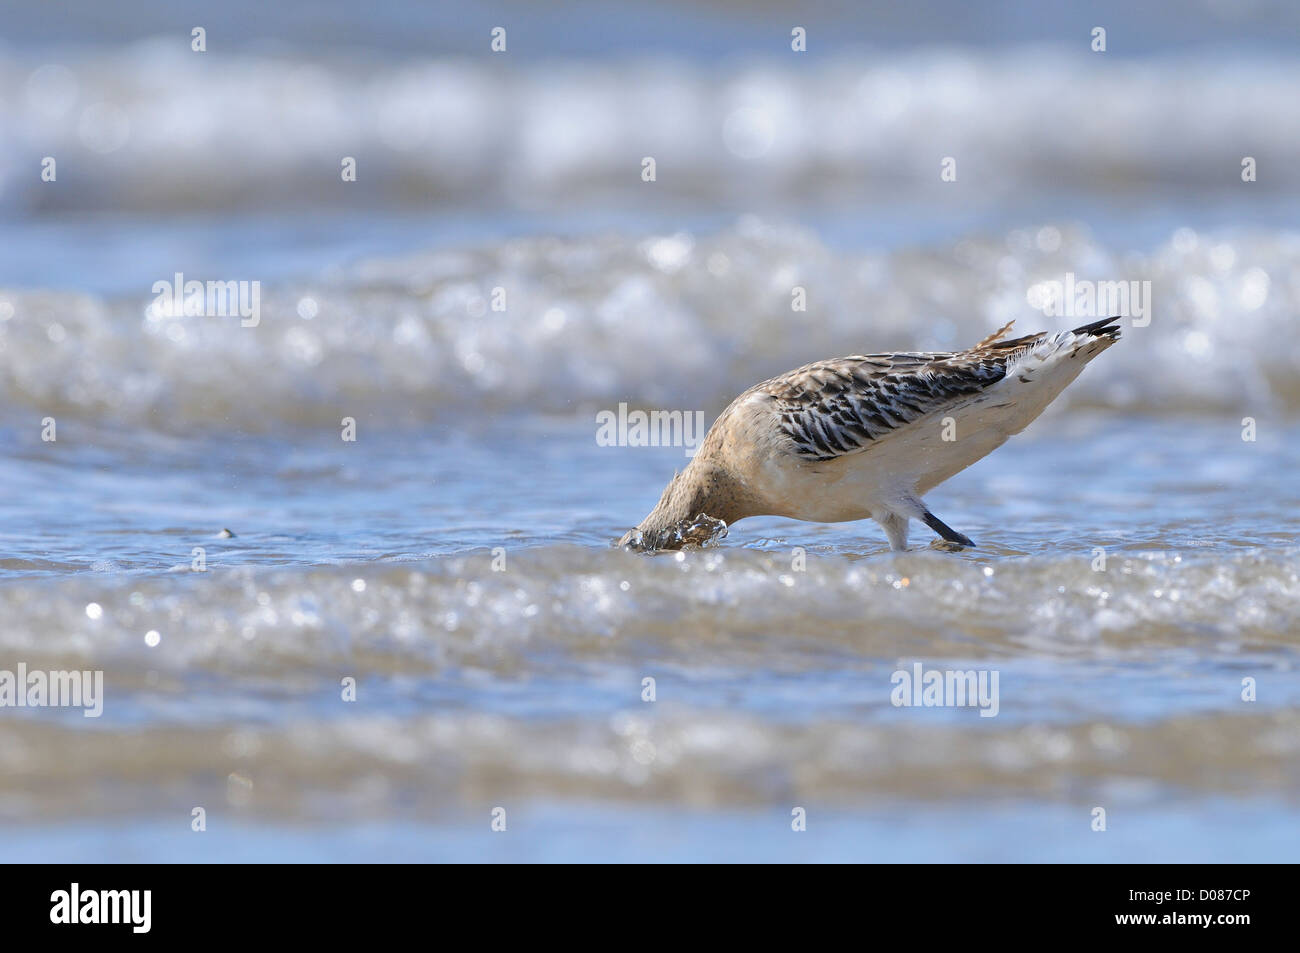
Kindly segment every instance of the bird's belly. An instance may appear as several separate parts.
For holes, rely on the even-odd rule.
[[[924,420],[894,433],[864,451],[820,462],[800,462],[782,467],[783,472],[769,483],[780,490],[772,508],[780,515],[816,522],[836,522],[862,519],[888,510],[902,495],[922,495],[999,447],[1009,438],[1008,430],[991,421],[975,407],[955,412],[946,426],[942,420]]]
[[[770,461],[766,468],[766,509],[774,515],[815,522],[839,522],[863,519],[871,516],[872,480],[868,474],[856,467],[844,467],[844,458],[821,462],[802,461],[788,458]]]

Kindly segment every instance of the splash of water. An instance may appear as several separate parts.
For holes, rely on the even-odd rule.
[[[728,531],[727,522],[700,513],[697,517],[684,519],[662,529],[645,532],[638,529],[630,530],[625,547],[634,551],[652,553],[667,550],[692,549],[702,549],[716,544],[726,536]]]

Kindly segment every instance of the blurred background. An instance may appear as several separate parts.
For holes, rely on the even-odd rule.
[[[1284,860],[1300,813],[1300,685],[1295,674],[1300,444],[1300,7],[1282,2],[1091,3],[689,3],[13,2],[0,2],[0,465],[0,668],[103,669],[106,713],[0,709],[0,858],[108,860]],[[1029,289],[1072,273],[1082,280],[1151,282],[1150,325],[1130,328],[1028,433],[935,493],[935,511],[985,545],[967,553],[887,553],[876,527],[746,520],[720,549],[646,560],[608,549],[685,462],[680,448],[598,447],[594,414],[619,405],[715,413],[752,382],[820,357],[867,351],[962,348],[1014,317],[1022,333],[1086,323],[1033,310]],[[1002,671],[1000,716],[889,706],[890,673],[913,663]],[[151,309],[153,283],[185,279],[261,282],[260,324]],[[792,807],[808,809],[808,831],[790,831]],[[493,807],[507,808],[508,832],[489,830]],[[208,831],[190,830],[193,807],[208,811]],[[1120,821],[1091,830],[1095,806]]]

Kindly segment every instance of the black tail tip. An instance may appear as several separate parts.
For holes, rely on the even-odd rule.
[[[1073,329],[1072,333],[1078,335],[1100,336],[1106,334],[1117,333],[1120,329],[1121,315],[1107,318]]]

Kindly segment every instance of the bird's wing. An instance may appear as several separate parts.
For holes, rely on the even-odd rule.
[[[793,454],[810,461],[824,461],[868,449],[874,442],[923,417],[954,407],[1005,377],[1012,362],[1043,336],[1036,335],[1013,342],[984,343],[966,352],[935,352],[859,355],[814,363],[760,384],[752,390],[766,397],[780,430],[790,439]]]

